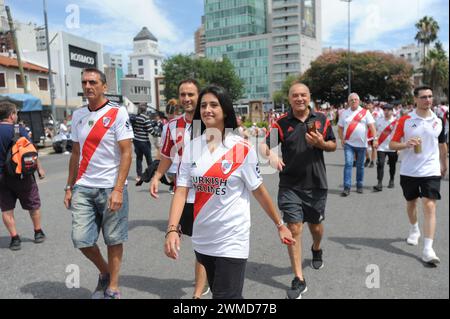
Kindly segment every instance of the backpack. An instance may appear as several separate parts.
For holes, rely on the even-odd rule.
[[[25,137],[20,137],[20,132],[19,125],[14,125],[14,136],[10,146],[7,151],[6,155],[5,166],[5,170],[7,174],[11,176],[15,176],[21,178],[28,175],[33,175],[37,169],[37,165],[38,153],[34,145]]]

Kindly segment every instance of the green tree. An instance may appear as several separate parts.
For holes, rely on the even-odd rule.
[[[372,97],[385,101],[389,101],[409,98],[412,87],[411,79],[413,72],[413,68],[402,59],[389,54],[371,51],[359,53],[352,52],[352,85],[353,91],[359,94],[362,99],[369,99]],[[348,90],[347,86],[348,62],[348,55],[347,51],[341,50],[335,50],[322,55],[311,64],[311,68],[306,71],[299,79],[310,87],[313,99],[334,104],[342,103],[347,100]]]
[[[289,75],[285,80],[283,83],[281,90],[273,92],[273,100],[276,106],[281,106],[281,104],[283,104],[288,105],[289,101],[288,98],[289,90],[293,82],[297,81],[299,76]]]
[[[437,42],[434,48],[430,50],[422,65],[423,81],[432,87],[438,99],[442,94],[445,94],[448,101],[449,81],[449,62],[448,57],[446,52],[443,48],[442,43]],[[438,103],[441,101],[434,101]]]
[[[244,82],[237,76],[233,66],[229,60],[225,58],[221,61],[214,61],[204,58],[195,58],[191,56],[181,54],[172,57],[165,61],[163,65],[163,70],[165,78],[165,85],[164,94],[167,99],[179,97],[177,91],[179,82],[188,78],[194,78],[200,83],[201,88],[209,84],[215,84],[220,85],[227,89],[234,101],[240,99],[244,92]]]
[[[427,50],[430,44],[434,42],[437,38],[438,33],[440,28],[437,22],[431,17],[425,16],[420,20],[416,23],[417,33],[415,39],[419,45],[423,45],[423,59],[424,61],[427,55]]]

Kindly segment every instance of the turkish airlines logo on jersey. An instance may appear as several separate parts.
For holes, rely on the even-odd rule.
[[[223,173],[226,174],[228,174],[230,171],[233,165],[232,163],[226,160],[223,160],[221,164],[221,168]]]

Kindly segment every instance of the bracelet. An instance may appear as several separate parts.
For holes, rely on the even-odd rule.
[[[181,237],[181,233],[177,230],[173,229],[174,230],[170,230],[166,232],[165,237],[167,240],[167,237],[170,233],[175,232],[177,233],[179,237]]]
[[[276,224],[277,229],[279,229],[284,225],[286,224],[282,221],[280,223]]]
[[[172,229],[177,229],[177,230],[181,227],[178,225],[170,225],[167,227],[167,231],[168,231]]]

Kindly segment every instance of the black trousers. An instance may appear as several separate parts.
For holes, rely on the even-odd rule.
[[[382,182],[383,181],[384,173],[384,168],[386,157],[387,156],[389,160],[389,165],[390,169],[389,171],[391,180],[394,180],[395,175],[396,171],[396,164],[398,160],[398,156],[397,152],[384,152],[378,151],[377,154],[377,178],[378,182]]]
[[[147,164],[148,167],[150,167],[152,162],[151,150],[151,146],[150,142],[145,142],[134,140],[133,142],[136,155],[136,170],[137,176],[142,177],[143,169],[142,165],[143,159],[143,157],[145,157]]]
[[[217,257],[205,255],[195,252],[197,261],[205,267],[207,275],[208,283],[212,292],[213,299],[243,299],[242,295],[247,259],[242,259],[222,257]]]

